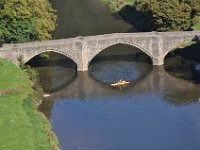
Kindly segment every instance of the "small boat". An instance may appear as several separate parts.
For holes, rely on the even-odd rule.
[[[131,83],[127,81],[123,81],[121,80],[115,83],[111,84],[111,86],[120,86],[125,85]]]

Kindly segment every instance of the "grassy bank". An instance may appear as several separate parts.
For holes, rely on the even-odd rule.
[[[0,129],[1,133],[0,140],[0,149],[5,150],[58,150],[58,144],[56,139],[54,135],[51,130],[51,128],[48,122],[42,114],[37,111],[34,105],[35,98],[34,98],[32,86],[33,86],[32,82],[28,78],[26,73],[14,65],[9,62],[5,60],[0,58],[0,117]]]

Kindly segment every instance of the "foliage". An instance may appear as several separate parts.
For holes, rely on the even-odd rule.
[[[197,15],[200,16],[200,0],[188,0],[190,1],[187,0],[186,3],[188,3],[192,9],[192,15],[195,16]]]
[[[55,12],[52,7],[48,0],[1,0],[0,3],[0,44],[5,43],[25,42],[27,41],[40,40],[51,39],[51,34],[50,34],[55,28],[55,23],[56,19]]]
[[[123,6],[128,5],[132,5],[133,4],[135,0],[100,0],[103,2],[107,5],[114,11],[116,11],[120,10]]]
[[[119,11],[119,14],[127,21],[133,24],[141,31],[154,31],[152,30],[161,31],[168,31],[191,30],[200,30],[200,0],[100,0],[102,1],[106,4],[111,7],[112,10]]]
[[[30,67],[30,66],[25,64],[23,60],[23,58],[21,55],[18,59],[20,68],[26,73],[30,81],[32,81],[32,87],[33,91],[32,95],[34,95],[35,99],[34,97],[33,106],[35,106],[37,108],[41,102],[42,97],[40,96],[42,96],[44,92],[39,83],[39,74],[35,69]]]
[[[193,19],[193,25],[192,29],[195,30],[200,30],[200,16],[195,16]]]
[[[192,21],[193,25],[192,29],[195,30],[200,30],[200,0],[191,0],[187,2],[189,3],[188,4],[191,6],[192,10],[192,14],[193,20]]]
[[[151,29],[153,30],[162,31],[173,31],[186,30],[190,29],[192,23],[191,20],[191,16],[192,10],[190,6],[187,3],[183,2],[179,2],[179,0],[137,0],[134,4],[134,6],[137,10],[149,15],[150,15],[148,21],[147,19],[148,23],[150,21],[152,25]]]

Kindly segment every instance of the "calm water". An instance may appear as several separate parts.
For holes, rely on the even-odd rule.
[[[62,150],[170,150],[200,150],[200,144],[200,71],[198,71],[198,63],[183,59],[179,56],[170,57],[166,59],[164,67],[152,67],[151,60],[137,49],[129,46],[118,45],[107,49],[98,55],[90,64],[89,71],[82,73],[76,73],[76,66],[68,59],[54,54],[53,60],[39,63],[36,68],[40,71],[41,83],[47,94],[50,93],[50,97],[44,99],[40,109],[48,118],[52,124],[53,130],[57,136]],[[132,26],[119,19],[116,15],[112,15],[105,6],[101,5],[97,0],[51,0],[53,4],[58,10],[59,17],[58,22],[59,26],[55,32],[55,38],[69,37],[79,35],[87,35],[117,32],[127,32],[132,30]],[[132,82],[129,85],[118,88],[111,87],[110,84],[121,79]]]
[[[54,34],[54,38],[63,38],[70,37],[83,36],[94,35],[110,33],[123,32],[135,32],[136,30],[133,26],[127,23],[121,19],[118,15],[111,13],[107,7],[101,3],[100,4],[100,0],[50,0],[50,1],[57,10],[58,19],[57,22],[58,25],[56,30]]]
[[[103,61],[97,60],[90,65],[89,72],[73,74],[65,66],[56,68],[54,67],[38,67],[44,71],[41,80],[46,82],[42,82],[45,88],[53,87],[58,90],[50,93],[51,97],[45,98],[40,108],[49,119],[58,138],[60,143],[61,149],[66,150],[119,150],[123,149],[130,150],[134,149],[143,150],[167,150],[171,149],[180,150],[200,150],[200,118],[198,114],[200,113],[200,85],[197,76],[192,73],[191,67],[182,68],[178,65],[172,65],[166,62],[169,66],[161,67],[152,67],[148,62],[140,62],[135,60],[125,59],[121,60],[115,59]],[[120,88],[112,88],[109,84],[118,80],[121,78],[132,83],[128,85]],[[65,77],[74,79],[70,84],[65,85]],[[179,65],[179,58],[174,58]],[[175,72],[170,70],[185,70]],[[49,86],[51,82],[55,86]],[[46,72],[52,72],[47,75]]]

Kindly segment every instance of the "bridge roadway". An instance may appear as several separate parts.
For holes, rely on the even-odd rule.
[[[3,45],[0,49],[0,57],[6,58],[12,62],[17,65],[19,64],[18,60],[19,56],[23,56],[25,64],[32,58],[41,53],[49,51],[57,52],[66,56],[73,60],[77,65],[77,71],[88,71],[88,66],[91,60],[99,53],[105,49],[111,46],[118,44],[124,44],[133,46],[138,48],[149,56],[150,56],[154,65],[163,65],[163,62],[166,55],[172,50],[183,43],[191,41],[200,36],[200,31],[186,31],[184,32],[153,32],[131,33],[117,33],[101,35],[83,37],[79,37],[66,39],[45,41],[37,42],[33,42],[17,44],[7,44]]]

